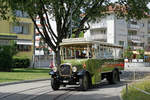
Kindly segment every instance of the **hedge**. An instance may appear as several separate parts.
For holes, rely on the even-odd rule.
[[[26,58],[13,58],[13,68],[28,68],[30,65],[30,59]]]

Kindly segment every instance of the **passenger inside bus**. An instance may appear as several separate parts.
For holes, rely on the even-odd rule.
[[[76,52],[76,58],[86,58],[86,52],[82,51],[81,52],[77,51]]]

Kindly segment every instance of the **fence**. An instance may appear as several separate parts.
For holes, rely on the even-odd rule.
[[[129,63],[125,63],[125,68],[132,67],[142,67],[140,66],[145,67],[150,67],[150,63],[148,62],[127,62]]]
[[[131,85],[130,87],[132,87],[137,90],[140,91],[140,92],[150,96],[150,93],[141,89],[136,87],[136,86]],[[126,84],[126,95],[128,98],[128,84]]]
[[[43,68],[48,68],[50,64],[53,60],[53,57],[51,56],[37,56],[36,55],[35,60],[34,64],[35,62],[35,67],[41,68],[45,67]]]
[[[126,80],[129,82],[142,82],[142,80],[140,80],[136,77],[136,71],[133,71],[133,77],[132,75],[133,80]],[[130,85],[130,87],[131,87],[141,92],[142,93],[143,93],[150,96],[150,93],[139,88],[133,85]],[[129,90],[129,86],[128,83],[126,83],[126,96],[128,97]],[[135,79],[137,78],[138,80]]]

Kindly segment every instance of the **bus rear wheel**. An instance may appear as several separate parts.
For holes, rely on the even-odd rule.
[[[107,78],[108,82],[111,84],[117,84],[120,80],[120,76],[118,71],[116,70],[114,70],[114,72],[113,70]]]

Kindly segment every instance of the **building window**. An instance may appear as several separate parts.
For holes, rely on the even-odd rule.
[[[31,45],[17,45],[17,50],[20,51],[31,51]]]
[[[129,23],[132,24],[137,25],[138,23],[136,22],[138,21],[134,19],[130,19]]]
[[[28,18],[29,17],[27,13],[19,10],[16,10],[15,13],[16,16],[19,17],[23,17]]]
[[[119,41],[119,45],[125,46],[124,45],[124,41]]]
[[[106,30],[91,30],[91,34],[93,35],[102,34],[106,34]]]
[[[148,37],[147,40],[148,40],[148,44],[150,44],[150,37]]]
[[[101,30],[101,34],[106,34],[106,30]]]
[[[38,19],[35,21],[37,22],[35,23],[40,25],[41,24],[39,19]]]
[[[150,20],[148,23],[148,28],[150,28]]]
[[[137,35],[137,31],[128,31],[128,35]]]
[[[141,23],[141,27],[144,27],[144,23]]]
[[[18,34],[29,34],[29,24],[23,23],[19,24],[13,24],[12,27],[12,32]]]

